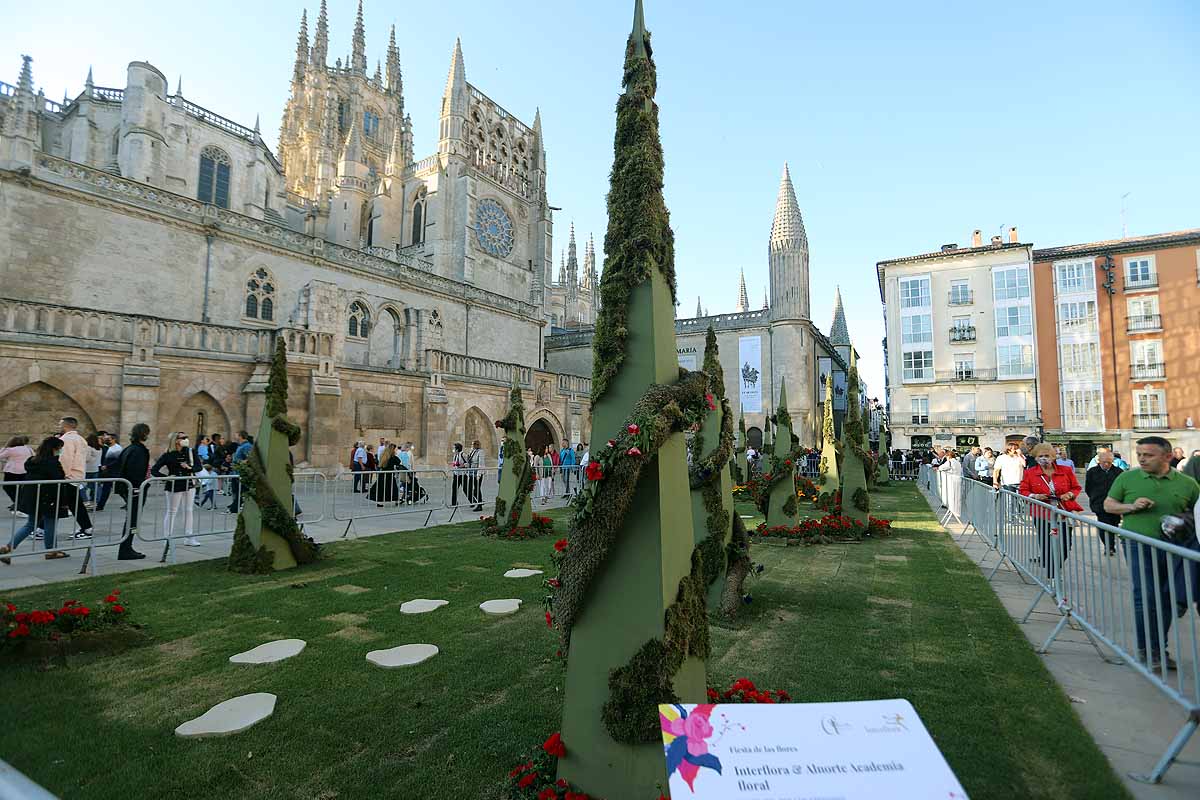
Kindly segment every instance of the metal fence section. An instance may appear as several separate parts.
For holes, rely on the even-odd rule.
[[[452,491],[449,469],[420,468],[411,470],[350,471],[339,474],[331,483],[332,519],[347,523],[343,537],[350,532],[355,520],[380,518],[408,514],[426,514],[425,525],[429,523],[433,513],[445,507]]]
[[[1020,622],[1026,622],[1044,595],[1050,597],[1061,618],[1037,652],[1046,653],[1067,625],[1084,633],[1102,658],[1111,663],[1128,665],[1185,710],[1188,718],[1149,773],[1130,774],[1135,780],[1158,783],[1200,725],[1200,546],[1193,532],[1185,541],[1176,542],[1142,536],[1007,490],[995,490],[977,481],[922,466],[919,481],[941,507],[943,524],[962,524],[960,535],[977,534],[989,546],[981,563],[994,551],[999,560],[988,576],[990,581],[1005,562],[1025,581],[1038,587],[1038,594]]]
[[[130,482],[119,478],[94,478],[75,481],[5,481],[2,485],[13,506],[12,515],[5,525],[8,537],[0,538],[0,545],[8,551],[0,554],[5,560],[41,555],[48,559],[62,558],[74,553],[83,553],[85,557],[78,574],[85,574],[90,566],[92,575],[99,574],[94,552],[97,547],[118,545],[129,529],[130,513],[128,499],[131,493]]]

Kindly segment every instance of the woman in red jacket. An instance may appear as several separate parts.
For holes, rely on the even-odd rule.
[[[1082,490],[1073,469],[1055,462],[1057,455],[1053,446],[1044,442],[1035,446],[1031,452],[1037,464],[1035,469],[1027,469],[1017,491],[1022,495],[1065,511],[1078,512],[1084,510],[1076,499]],[[1042,506],[1031,504],[1031,515],[1038,531],[1043,561],[1049,578],[1054,576],[1055,562],[1060,566],[1065,559],[1071,544],[1070,519],[1056,515]],[[1053,553],[1054,537],[1059,537],[1060,543],[1057,554]]]

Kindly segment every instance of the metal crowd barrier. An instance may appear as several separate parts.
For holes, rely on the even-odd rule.
[[[961,536],[973,531],[989,546],[980,564],[994,551],[1000,559],[987,577],[990,581],[1004,563],[1009,563],[1021,579],[1038,587],[1038,595],[1020,622],[1026,622],[1044,595],[1050,597],[1062,618],[1037,651],[1045,654],[1066,626],[1082,631],[1103,659],[1113,664],[1127,664],[1185,710],[1188,718],[1149,773],[1130,773],[1134,780],[1158,784],[1200,725],[1200,545],[1193,534],[1186,542],[1176,543],[1144,536],[1005,490],[997,491],[979,482],[926,468],[921,469],[920,482],[946,510],[945,520],[963,525]]]
[[[889,471],[889,479],[896,481],[913,481],[917,480],[919,472],[919,468],[924,465],[915,461],[907,461],[903,462],[891,460],[888,465]]]
[[[93,478],[74,481],[5,481],[1,485],[14,507],[5,525],[8,535],[0,538],[0,544],[12,547],[19,532],[28,528],[27,535],[4,557],[10,559],[60,552],[68,554],[82,552],[85,556],[78,574],[86,574],[90,565],[92,575],[99,574],[94,552],[97,547],[118,545],[128,529],[131,510],[125,500],[130,494],[130,482],[119,478]],[[87,496],[95,497],[98,493],[106,499],[106,508],[98,512]],[[54,509],[52,530],[44,530],[50,507]],[[90,533],[90,537],[76,537],[82,531]],[[37,508],[39,513],[28,513]]]
[[[230,536],[236,531],[237,515],[243,501],[240,480],[235,473],[204,478],[150,477],[140,488],[141,504],[133,520],[137,540],[146,544],[164,543],[159,563],[164,563],[170,554],[173,563],[177,563],[179,542],[186,546],[199,546],[201,537]],[[304,471],[293,474],[293,509],[300,524],[319,522],[324,519],[327,478],[320,472]]]
[[[347,523],[343,538],[349,534],[357,519],[372,519],[400,515],[425,513],[427,526],[434,513],[442,508],[451,494],[450,469],[418,468],[411,470],[345,471],[332,480],[332,519]]]

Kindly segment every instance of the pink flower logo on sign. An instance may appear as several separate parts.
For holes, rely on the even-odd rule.
[[[660,713],[660,723],[663,736],[668,778],[677,771],[694,793],[694,782],[701,767],[712,769],[721,774],[721,762],[716,756],[708,752],[708,739],[715,733],[709,718],[714,706],[710,704],[696,705],[690,713],[677,703],[668,713]]]

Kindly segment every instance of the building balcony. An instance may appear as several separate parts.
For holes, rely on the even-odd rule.
[[[1042,422],[1034,411],[1015,411],[968,411],[934,412],[926,414],[909,413],[895,416],[894,419],[899,419],[901,424],[944,427],[965,426],[977,427],[985,426],[1029,425]]]
[[[1072,317],[1059,320],[1058,325],[1060,331],[1073,333],[1088,332],[1098,332],[1098,321],[1096,315],[1086,315],[1079,317]]]
[[[1132,291],[1150,289],[1156,289],[1158,285],[1157,273],[1145,278],[1135,279],[1131,279],[1127,276],[1124,283],[1124,287],[1126,291]]]
[[[1162,318],[1160,314],[1148,314],[1127,317],[1127,333],[1137,333],[1157,331],[1161,331],[1162,327]]]
[[[949,330],[949,339],[950,343],[968,343],[976,341],[976,328],[973,326],[952,326]]]
[[[1169,430],[1169,425],[1168,414],[1164,413],[1160,414],[1133,414],[1133,426],[1135,430]]]
[[[1135,381],[1148,380],[1165,379],[1165,363],[1133,363],[1131,366],[1131,379]]]
[[[977,368],[973,366],[959,365],[953,370],[947,371],[937,371],[935,380],[940,383],[995,381],[997,377],[997,370],[993,368]]]
[[[949,291],[948,302],[949,306],[959,306],[972,305],[974,302],[974,292],[970,290],[962,290],[958,291]]]
[[[1035,375],[1033,361],[1014,364],[1001,364],[997,370],[998,380],[1020,379],[1032,379]]]

